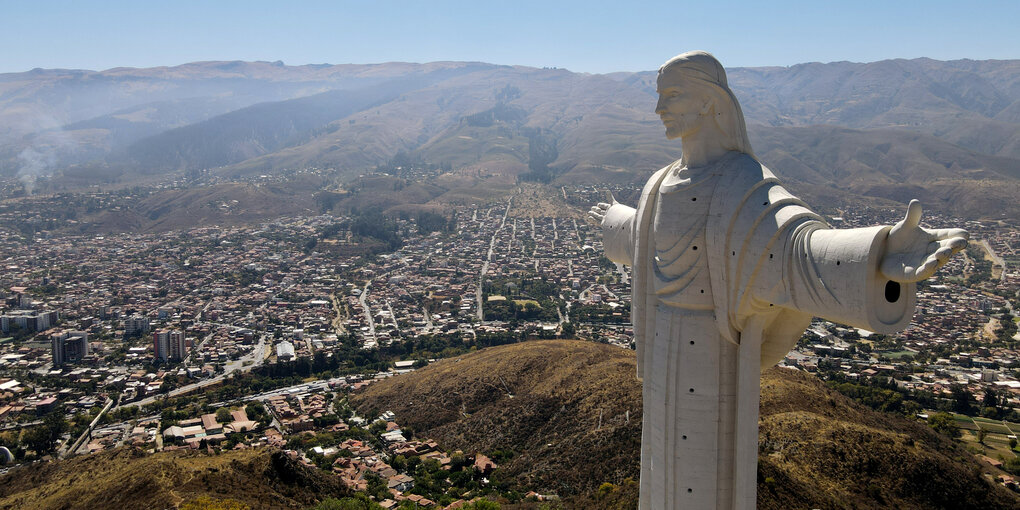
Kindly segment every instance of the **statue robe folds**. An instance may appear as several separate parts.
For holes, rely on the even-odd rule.
[[[752,319],[763,329],[759,334],[762,344],[760,369],[777,364],[793,347],[814,316],[880,333],[897,333],[908,325],[916,305],[915,284],[902,284],[885,279],[878,270],[889,226],[834,230],[829,228],[822,218],[782,187],[778,179],[754,158],[743,153],[731,153],[712,170],[720,174],[711,202],[706,230],[712,288],[718,329],[724,338],[739,345]],[[638,355],[638,374],[641,378],[650,330],[654,328],[656,295],[648,273],[651,267],[651,216],[660,183],[675,164],[657,171],[643,188],[637,209],[615,203],[607,212],[603,225],[606,257],[615,262],[632,266],[632,315]]]
[[[656,342],[680,342],[671,331],[684,331],[683,335],[694,335],[736,346],[734,357],[714,360],[723,375],[735,372],[735,395],[722,384],[713,389],[720,396],[713,412],[721,424],[711,435],[721,443],[713,449],[720,458],[718,483],[734,484],[731,501],[697,498],[687,501],[695,507],[738,508],[755,508],[758,403],[760,371],[782,360],[815,316],[881,333],[893,333],[909,324],[915,305],[915,285],[890,282],[882,276],[879,269],[889,226],[841,230],[830,229],[823,219],[783,188],[774,175],[750,155],[732,151],[712,167],[695,169],[716,174],[715,188],[711,191],[705,234],[714,318],[711,322],[681,308],[663,308],[654,284],[655,235],[653,217],[663,179],[678,169],[678,161],[656,172],[644,187],[636,209],[615,203],[609,208],[602,223],[606,256],[612,261],[632,266],[632,311],[639,378],[654,377],[654,384],[645,379],[645,399],[665,397],[678,408],[661,416],[645,416],[645,428],[676,428],[668,431],[643,430],[643,434],[669,434],[686,439],[681,418],[685,412],[700,412],[694,399],[690,404],[670,392],[687,393],[686,388],[666,388],[679,384],[672,371],[698,369],[696,360],[682,360],[674,365],[657,358],[664,352],[673,352]],[[642,473],[642,507],[682,507],[688,494],[697,495],[694,487],[684,487],[684,473],[674,473],[669,455],[643,448]],[[660,309],[679,316],[681,323],[689,312],[690,328],[663,327]],[[645,492],[663,493],[679,493],[675,501],[659,499],[653,504]],[[681,446],[676,455],[698,455],[698,445]],[[655,486],[660,483],[677,487],[673,492]],[[715,332],[696,325],[715,323]],[[714,492],[727,493],[721,488],[705,487]],[[696,398],[695,388],[690,388],[690,399]]]

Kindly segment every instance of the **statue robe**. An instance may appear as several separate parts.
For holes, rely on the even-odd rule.
[[[760,369],[776,364],[793,347],[814,315],[884,334],[902,330],[909,322],[915,305],[914,286],[885,281],[878,270],[889,226],[835,231],[781,186],[773,174],[750,155],[733,151],[716,163],[696,171],[713,173],[715,185],[704,190],[710,203],[704,224],[705,254],[710,280],[712,310],[697,310],[671,306],[656,293],[656,236],[653,225],[661,185],[668,174],[679,172],[679,160],[655,173],[644,187],[636,209],[616,203],[608,210],[603,225],[605,251],[609,260],[632,266],[632,316],[637,354],[638,377],[643,379],[644,410],[642,447],[641,508],[703,508],[754,509],[756,496],[757,432]]]

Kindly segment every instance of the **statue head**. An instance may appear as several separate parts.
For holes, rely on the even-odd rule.
[[[715,57],[705,51],[690,51],[672,58],[660,67],[657,80],[657,90],[660,96],[656,109],[666,127],[666,136],[671,139],[682,137],[691,130],[714,126],[721,132],[727,149],[753,154],[747,135],[743,114],[736,98],[728,86],[724,69]]]

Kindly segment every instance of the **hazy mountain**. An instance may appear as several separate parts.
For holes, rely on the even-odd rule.
[[[595,181],[638,182],[679,155],[679,144],[665,140],[655,114],[654,72],[590,75],[561,70],[465,63],[287,66],[278,63],[206,62],[167,68],[85,71],[41,70],[0,76],[0,174],[29,176],[69,168],[79,177],[106,166],[123,182],[132,176],[209,168],[227,178],[276,173],[284,169],[332,167],[351,177],[404,153],[450,169],[452,175]],[[942,201],[937,207],[966,216],[1016,216],[1020,157],[1020,61],[940,61],[917,59],[865,63],[812,63],[786,67],[729,69],[730,82],[742,104],[758,156],[793,187],[821,196],[838,192],[901,200],[907,191],[927,190],[943,198],[952,180],[961,199]],[[990,200],[970,197],[976,189],[994,189]]]
[[[105,156],[143,137],[198,122],[251,105],[309,96],[333,90],[361,89],[394,79],[411,78],[419,74],[471,65],[462,63],[285,66],[281,62],[198,62],[179,66],[140,69],[118,68],[102,71],[37,69],[29,72],[0,74],[0,173],[12,174],[21,171],[40,173]]]
[[[172,168],[188,169],[217,167],[240,162],[288,147],[331,132],[336,129],[330,123],[371,107],[393,101],[403,93],[426,87],[431,83],[470,71],[471,66],[452,69],[444,69],[377,82],[368,87],[330,91],[286,101],[262,103],[244,108],[184,127],[170,130],[136,142],[127,148],[127,155],[135,161],[157,169]]]

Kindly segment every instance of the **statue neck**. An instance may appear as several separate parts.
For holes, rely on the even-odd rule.
[[[691,168],[713,164],[723,158],[732,148],[724,144],[728,137],[712,122],[704,122],[699,128],[695,129],[681,137],[682,141],[682,150],[681,161],[683,167]]]

